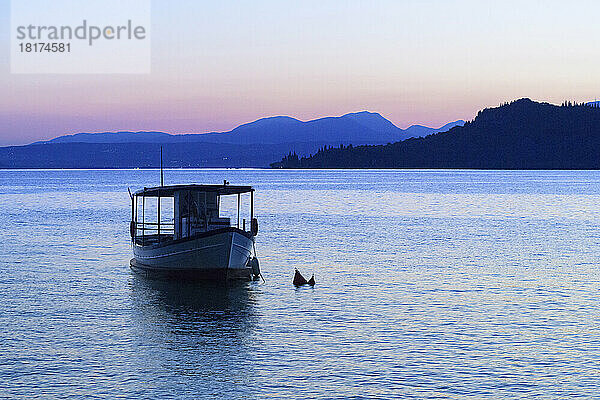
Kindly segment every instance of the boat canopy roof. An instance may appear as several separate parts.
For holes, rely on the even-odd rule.
[[[227,184],[227,185],[219,184],[221,185],[208,185],[193,184],[189,185],[175,185],[154,187],[141,189],[133,194],[137,196],[156,197],[160,196],[163,197],[168,197],[173,196],[176,191],[185,191],[206,192],[217,193],[217,195],[228,195],[252,192],[255,190],[250,186],[236,186]]]

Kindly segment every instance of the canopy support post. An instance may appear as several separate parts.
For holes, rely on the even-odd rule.
[[[134,240],[134,242],[137,235],[137,205],[138,207],[137,200],[137,196],[133,195],[135,196],[132,196],[132,220],[134,228],[133,233],[132,240]]]
[[[191,236],[191,232],[192,216],[191,212],[192,194],[191,191],[187,192],[187,211],[188,209],[187,217],[188,215],[186,227],[187,231],[187,237]]]
[[[161,239],[160,233],[161,215],[161,205],[160,188],[158,191],[158,195],[157,200],[158,198],[158,204],[157,208],[158,212],[157,230],[158,236],[158,242],[160,245]]]
[[[142,245],[145,245],[145,201],[145,189],[144,187],[144,192],[142,196]]]
[[[237,226],[238,230],[240,226],[240,213],[241,199],[241,195],[242,194],[238,193],[237,198]]]
[[[208,221],[207,202],[207,194],[205,190],[204,192],[204,198],[203,211],[205,226],[205,231],[208,231],[208,227],[209,225]],[[217,197],[217,202],[219,202],[219,200]],[[219,215],[216,216],[219,217]]]
[[[250,201],[250,220],[252,221],[254,218],[254,190],[251,190],[250,193],[251,198]]]

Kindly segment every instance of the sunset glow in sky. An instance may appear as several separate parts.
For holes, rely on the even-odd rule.
[[[479,109],[522,97],[561,104],[563,100],[590,101],[600,97],[600,24],[600,1],[492,1],[450,0],[292,1],[270,0],[238,1],[152,1],[152,73],[137,75],[91,75],[11,74],[9,57],[10,1],[0,0],[0,90],[0,145],[24,144],[69,133],[122,130],[159,130],[173,133],[223,131],[264,116],[289,115],[303,120],[363,110],[378,112],[402,128],[416,123],[436,127],[457,119],[472,119]]]

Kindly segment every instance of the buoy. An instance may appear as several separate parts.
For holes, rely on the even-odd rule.
[[[259,262],[257,257],[256,256],[256,250],[255,243],[254,239],[252,245],[253,243],[254,256],[250,261],[250,265],[252,269],[254,276],[254,280],[258,280],[259,276],[263,281],[264,282],[266,282],[260,271]]]
[[[253,236],[256,236],[258,232],[258,222],[256,218],[253,218],[251,221],[251,232]]]
[[[260,276],[260,271],[259,262],[258,258],[254,257],[253,256],[250,263],[254,276],[258,278],[259,274]]]
[[[131,221],[130,224],[130,235],[133,241],[134,237],[135,239],[137,229],[135,221]]]
[[[306,279],[303,277],[297,269],[295,269],[295,273],[293,281],[293,284],[296,286],[300,286],[304,285],[308,283]]]

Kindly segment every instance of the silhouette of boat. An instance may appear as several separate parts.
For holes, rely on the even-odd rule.
[[[255,237],[258,231],[258,223],[254,215],[254,189],[250,186],[233,186],[224,181],[223,185],[176,185],[145,188],[132,194],[130,232],[134,257],[130,261],[131,270],[148,275],[214,280],[242,279],[247,280],[260,276],[258,261],[255,256]],[[233,225],[229,218],[220,216],[221,196],[237,196],[237,221]],[[249,229],[246,229],[246,219],[240,220],[242,198],[243,194],[249,194],[250,199],[249,222]]]

